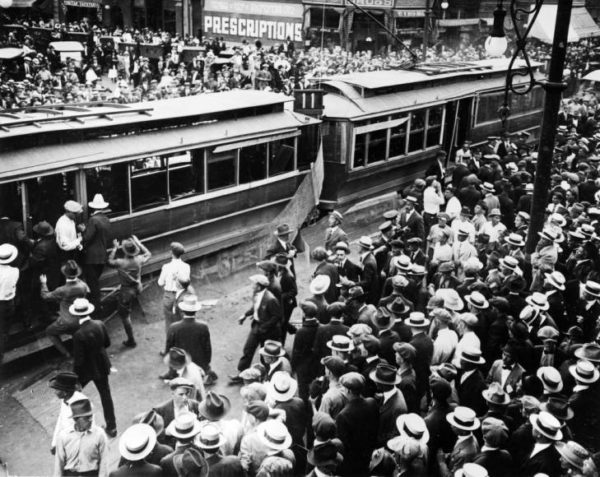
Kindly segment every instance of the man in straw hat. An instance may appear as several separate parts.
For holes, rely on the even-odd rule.
[[[430,322],[421,312],[411,312],[408,319],[405,320],[405,324],[411,329],[412,337],[409,343],[416,351],[416,356],[413,364],[416,376],[416,400],[419,406],[422,398],[428,390],[429,384],[430,367],[433,355],[433,341],[427,332],[429,328]]]
[[[5,243],[0,245],[0,282],[2,286],[0,294],[0,364],[2,361],[9,325],[15,313],[15,300],[17,283],[19,279],[19,269],[11,265],[18,256],[18,249],[12,244]]]
[[[98,193],[88,205],[90,213],[87,223],[78,227],[82,234],[81,236],[83,249],[82,252],[82,261],[84,277],[90,288],[90,301],[96,308],[96,312],[100,314],[100,288],[99,279],[106,264],[108,255],[107,251],[112,237],[110,221],[107,215],[109,205],[104,199],[102,195]]]
[[[377,262],[372,252],[374,248],[372,240],[369,236],[362,236],[358,242],[358,249],[359,257],[362,268],[360,279],[357,285],[362,287],[365,292],[366,302],[372,304],[376,304],[380,297],[379,275],[377,267]]]
[[[200,457],[198,464],[199,470],[203,472],[196,475],[208,476],[208,466],[200,450],[194,443],[196,436],[200,433],[202,426],[198,420],[196,414],[189,412],[181,412],[175,418],[166,428],[166,435],[175,439],[176,443],[173,452],[162,459],[160,463],[163,473],[163,477],[179,477],[179,473],[176,468],[175,461],[181,455],[185,453],[189,450],[193,453],[197,451]]]
[[[88,398],[78,390],[79,386],[78,378],[76,374],[68,371],[64,371],[56,374],[49,382],[49,387],[53,389],[57,397],[60,401],[60,409],[53,435],[51,446],[51,453],[55,454],[56,443],[58,437],[64,430],[72,428],[74,424],[71,414],[70,403]]]
[[[244,471],[239,457],[232,455],[222,455],[221,450],[225,444],[226,438],[218,427],[214,423],[209,423],[202,426],[200,433],[196,436],[195,445],[201,449],[204,458],[208,467],[208,474],[212,477],[244,477]]]
[[[61,262],[64,262],[70,259],[76,259],[79,252],[82,248],[82,235],[77,231],[76,221],[77,217],[83,212],[83,207],[77,202],[73,200],[67,200],[64,204],[64,214],[56,221],[55,230],[56,241],[60,250]]]
[[[480,450],[479,444],[473,434],[480,426],[480,422],[473,410],[467,407],[459,406],[445,417],[451,426],[452,430],[458,438],[450,454],[438,453],[438,464],[443,475],[454,475],[457,470],[461,469],[463,464],[474,461]]]
[[[134,338],[131,320],[131,314],[134,303],[137,299],[142,290],[141,275],[142,266],[151,258],[152,254],[141,242],[134,234],[130,238],[125,240],[120,244],[117,239],[113,239],[113,248],[108,259],[108,264],[112,267],[116,269],[119,277],[120,286],[118,296],[118,313],[120,317],[128,339],[122,343],[127,347],[135,347],[137,344]],[[121,248],[125,256],[122,258],[116,258],[116,253]]]
[[[119,468],[110,473],[109,477],[162,477],[162,471],[160,466],[149,463],[147,459],[154,449],[157,442],[157,437],[154,428],[147,424],[139,423],[141,424],[135,424],[126,429],[119,440],[119,453],[126,462],[122,464]]]
[[[114,408],[108,377],[111,370],[111,364],[106,350],[110,345],[110,338],[105,326],[101,321],[91,319],[90,316],[95,307],[85,298],[76,298],[68,311],[79,320],[79,328],[73,335],[73,355],[74,361],[73,368],[83,388],[92,380],[98,391],[102,404],[106,426],[105,431],[109,437],[115,437],[117,432]]]
[[[553,229],[546,228],[541,232],[539,232],[540,239],[539,239],[535,250],[531,255],[532,281],[530,291],[541,291],[545,272],[553,271],[558,258],[558,248],[555,242],[559,238]]]
[[[256,475],[262,464],[265,459],[272,456],[281,457],[293,462],[295,457],[289,448],[292,444],[292,438],[285,425],[278,420],[269,419],[260,424],[251,432],[246,434],[242,440],[240,451],[240,458],[242,466],[247,475]]]
[[[520,475],[532,477],[540,473],[543,473],[551,477],[560,476],[560,456],[554,444],[563,438],[560,428],[560,422],[553,416],[546,412],[542,411],[538,414],[532,414],[529,418],[533,431],[534,445],[533,449],[519,470]]]
[[[87,284],[79,278],[82,272],[78,264],[73,260],[68,260],[60,269],[65,281],[64,285],[58,287],[51,291],[48,290],[48,282],[46,274],[40,275],[41,294],[42,300],[59,302],[59,314],[57,319],[46,328],[46,334],[54,346],[65,357],[70,358],[70,353],[62,343],[60,336],[64,334],[73,334],[79,327],[79,320],[69,312],[69,308],[77,298],[83,298],[89,294],[90,290]]]
[[[325,242],[325,249],[329,251],[333,251],[334,247],[337,243],[342,242],[347,243],[348,239],[347,235],[341,227],[343,220],[343,216],[340,212],[336,211],[332,211],[328,218],[328,227],[326,231]]]
[[[600,397],[598,391],[598,385],[600,374],[598,370],[594,364],[586,360],[581,359],[569,367],[569,373],[574,379],[576,384],[571,395],[569,403],[574,415],[569,425],[573,433],[574,438],[580,443],[593,452],[600,452],[600,438],[598,430],[600,425]]]
[[[238,323],[242,325],[246,319],[250,318],[251,322],[251,328],[243,348],[242,355],[238,363],[238,371],[240,372],[250,367],[256,349],[264,344],[266,340],[276,340],[280,338],[281,334],[281,328],[282,314],[279,300],[268,290],[269,282],[266,276],[258,274],[249,277],[252,283],[253,299],[253,305],[238,319]],[[231,382],[235,384],[243,382],[239,375],[230,376]]]
[[[480,368],[485,362],[480,349],[473,347],[467,347],[462,350],[460,361],[460,366],[461,372],[457,379],[457,385],[456,387],[460,404],[468,407],[474,410],[478,416],[485,414],[487,407],[482,393],[486,389],[485,380]]]
[[[57,438],[54,469],[54,477],[83,475],[103,477],[108,476],[108,447],[106,437],[102,429],[93,423],[93,413],[91,403],[87,398],[70,403],[71,416],[74,422],[74,426],[63,431]]]
[[[238,419],[226,419],[231,409],[231,401],[224,395],[209,391],[205,399],[201,402],[198,410],[200,415],[200,419],[203,424],[209,422],[215,426],[224,437],[220,450],[221,454],[226,455],[232,455],[237,454],[243,433],[242,425]]]

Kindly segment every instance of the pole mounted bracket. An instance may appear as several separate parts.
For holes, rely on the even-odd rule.
[[[557,91],[565,91],[568,86],[568,85],[565,81],[557,82],[552,82],[548,80],[542,80],[538,82],[546,91],[552,90]]]

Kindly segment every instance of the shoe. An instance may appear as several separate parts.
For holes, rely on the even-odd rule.
[[[111,438],[115,438],[117,435],[117,431],[116,427],[114,428],[110,428],[110,429],[105,427],[104,430],[107,436]]]
[[[218,378],[216,374],[212,372],[209,372],[206,377],[204,382],[205,386],[214,386]]]
[[[177,375],[174,371],[170,370],[165,373],[159,376],[158,378],[164,380],[170,380],[176,377]]]
[[[243,383],[243,379],[238,375],[229,375],[230,384],[241,384]]]
[[[162,357],[163,357],[168,353],[165,351],[159,351],[159,355]]]
[[[130,340],[127,340],[122,343],[125,347],[134,348],[138,345],[137,344],[135,340],[128,339]]]

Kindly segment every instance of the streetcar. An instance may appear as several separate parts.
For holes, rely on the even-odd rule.
[[[544,94],[542,87],[537,85],[526,95],[511,95],[509,99],[510,115],[504,130],[498,111],[504,100],[504,90],[509,59],[494,59],[460,63],[421,64],[410,70],[389,70],[353,73],[314,80],[323,91],[322,133],[325,167],[325,178],[320,203],[322,210],[345,209],[365,199],[396,191],[424,174],[440,149],[447,151],[449,160],[465,140],[470,140],[474,146],[484,143],[487,137],[505,130],[513,134],[524,131],[529,134],[529,140],[534,141],[539,135]],[[535,79],[541,79],[540,64],[533,63]],[[515,84],[527,81],[527,76],[516,76]],[[524,64],[517,62],[512,71],[524,68]]]

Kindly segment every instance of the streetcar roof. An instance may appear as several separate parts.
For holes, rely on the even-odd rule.
[[[92,167],[105,163],[127,161],[154,155],[165,154],[173,151],[235,143],[261,137],[268,137],[280,134],[294,133],[301,127],[319,123],[319,120],[286,110],[278,112],[261,115],[259,119],[255,117],[211,121],[193,126],[172,128],[132,135],[127,135],[98,138],[81,142],[27,148],[0,155],[0,181],[23,179],[64,171],[73,170],[87,165]]]
[[[232,91],[175,98],[157,101],[133,103],[124,105],[112,103],[108,101],[83,104],[47,105],[16,111],[6,111],[0,115],[0,140],[18,136],[48,132],[70,131],[118,126],[125,126],[137,123],[148,123],[173,119],[193,118],[263,106],[273,106],[294,100],[288,96],[269,92],[251,90],[234,90]]]

